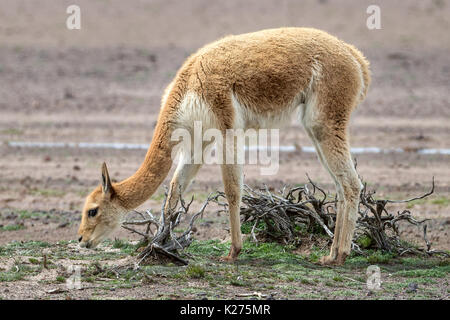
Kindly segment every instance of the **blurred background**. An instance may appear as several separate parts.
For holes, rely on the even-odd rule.
[[[449,223],[450,156],[445,154],[420,154],[422,148],[445,150],[450,148],[450,105],[449,96],[450,74],[450,1],[440,0],[376,1],[278,0],[219,1],[203,0],[141,0],[127,1],[89,0],[53,1],[1,0],[0,7],[0,210],[4,218],[17,216],[22,211],[50,213],[42,221],[37,219],[27,231],[0,232],[0,243],[16,239],[74,239],[84,197],[100,182],[100,164],[106,160],[113,179],[121,180],[133,174],[144,158],[145,150],[135,150],[23,147],[11,146],[11,142],[83,142],[148,144],[151,140],[163,90],[189,55],[205,44],[226,35],[250,32],[262,29],[289,26],[314,27],[324,30],[359,48],[371,62],[372,84],[366,100],[354,113],[351,130],[351,147],[401,148],[404,152],[355,154],[360,175],[380,194],[393,198],[414,195],[427,189],[434,175],[438,190],[432,201],[418,204],[426,216],[438,218],[438,230]],[[266,184],[277,188],[286,183],[297,184],[306,182],[306,172],[317,182],[333,191],[332,180],[319,163],[315,155],[299,151],[282,154],[279,174],[275,176],[260,176],[258,166],[247,166],[244,181],[252,186]],[[222,188],[218,167],[204,166],[189,191],[201,201],[208,192]],[[287,145],[312,146],[303,130],[294,125],[281,132],[281,143]],[[81,7],[81,30],[66,29],[67,7],[73,3]],[[369,14],[365,11],[372,3],[380,7],[381,29],[369,30],[366,24]],[[222,228],[227,219],[210,216],[210,235],[226,237],[227,231]],[[159,209],[163,192],[162,188],[142,207]],[[442,245],[448,248],[448,235],[441,232],[444,241]],[[51,215],[65,217],[61,220],[52,220]]]

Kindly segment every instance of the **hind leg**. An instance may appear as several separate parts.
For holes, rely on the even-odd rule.
[[[310,129],[305,127],[307,133],[314,145],[316,150],[317,155],[320,161],[324,168],[328,171],[330,175],[333,179],[336,187],[338,203],[337,204],[337,212],[339,213],[345,211],[344,202],[345,197],[339,182],[333,171],[331,171],[323,154],[319,144],[313,133]],[[335,226],[333,243],[330,252],[330,257],[334,257],[336,260],[338,253],[338,245],[342,223],[343,214],[338,214],[336,218]]]
[[[222,257],[222,261],[233,262],[237,259],[242,247],[242,241],[240,219],[240,206],[243,181],[242,165],[238,164],[223,164],[221,166],[223,183],[225,192],[229,206],[229,216],[231,231],[231,247],[228,256]]]
[[[349,151],[348,144],[340,144],[336,141],[331,141],[320,142],[319,144],[323,156],[326,160],[326,164],[337,180],[336,187],[338,191],[339,204],[335,229],[335,234],[329,256],[324,258],[322,262],[326,264],[340,264],[344,263],[346,258],[350,253],[351,249],[351,245],[357,218],[358,210],[359,197],[361,189],[361,183],[355,170]]]
[[[304,125],[307,132],[315,146],[320,160],[323,165],[329,172],[335,182],[338,198],[338,210],[333,241],[329,256],[325,257],[322,261],[325,264],[342,264],[350,253],[352,240],[356,223],[360,191],[362,186],[351,159],[350,150],[347,133],[347,120],[334,115],[332,119],[328,119],[328,121],[320,120],[320,117],[311,117],[304,119]]]

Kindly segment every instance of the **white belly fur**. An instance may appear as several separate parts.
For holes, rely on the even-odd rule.
[[[232,104],[235,114],[235,129],[278,129],[289,125],[294,122],[299,124],[304,105],[300,103],[300,99],[296,99],[289,105],[284,107],[280,107],[277,112],[257,113],[240,104],[236,98],[232,94]],[[180,105],[177,116],[178,120],[178,126],[188,129],[192,129],[195,121],[201,121],[203,130],[213,128],[218,128],[218,120],[216,116],[199,95],[189,91],[185,96]]]

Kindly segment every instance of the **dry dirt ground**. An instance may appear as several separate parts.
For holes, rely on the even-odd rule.
[[[39,240],[50,243],[75,239],[84,197],[99,183],[101,162],[106,161],[114,180],[125,179],[137,169],[144,157],[145,150],[84,149],[70,148],[20,148],[7,145],[12,141],[57,142],[99,142],[150,143],[162,92],[186,57],[200,46],[222,36],[281,26],[307,26],[323,29],[360,48],[370,61],[373,81],[366,100],[354,113],[351,129],[351,145],[357,147],[404,148],[406,153],[356,154],[359,173],[381,198],[407,198],[426,192],[434,175],[436,183],[435,193],[427,200],[417,202],[409,207],[419,218],[429,218],[429,236],[434,248],[450,250],[450,155],[422,155],[414,151],[422,148],[450,148],[450,39],[448,35],[450,24],[450,1],[380,1],[382,30],[369,30],[366,25],[368,1],[175,1],[77,1],[82,11],[82,29],[69,31],[65,28],[66,8],[71,1],[40,1],[39,5],[23,0],[3,0],[0,5],[0,244],[7,246],[13,241]],[[279,174],[261,177],[258,166],[246,166],[245,183],[255,186],[305,183],[307,174],[320,184],[332,191],[332,181],[314,154],[297,152],[281,154]],[[188,191],[202,201],[209,192],[222,188],[218,167],[204,166]],[[226,217],[218,217],[213,210],[207,212],[195,236],[199,239],[228,240]],[[0,289],[2,298],[46,298],[45,292],[35,296],[26,294],[40,279],[9,283],[9,289]],[[301,126],[294,124],[282,131],[280,144],[306,146],[311,144]],[[159,209],[163,192],[161,188],[141,209]],[[404,237],[423,245],[416,229],[405,228]],[[13,262],[0,256],[0,267],[7,270]],[[118,290],[115,297],[137,297],[132,288],[120,295]],[[114,237],[135,239],[121,229]],[[23,294],[11,295],[11,287],[17,288]],[[90,297],[91,291],[83,290],[85,298]],[[159,297],[145,294],[146,299]],[[164,284],[158,289],[164,293]]]

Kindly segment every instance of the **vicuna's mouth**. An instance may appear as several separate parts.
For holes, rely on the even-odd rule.
[[[91,249],[96,247],[98,243],[99,242],[95,242],[91,240],[87,241],[84,241],[79,243],[79,246],[82,248],[86,248]]]
[[[103,229],[102,231],[98,230],[97,231],[99,232],[93,232],[89,234],[89,240],[83,240],[83,236],[82,236],[78,239],[79,241],[79,245],[81,248],[85,248],[92,249],[97,247],[102,241],[108,237],[108,235],[115,229]]]

